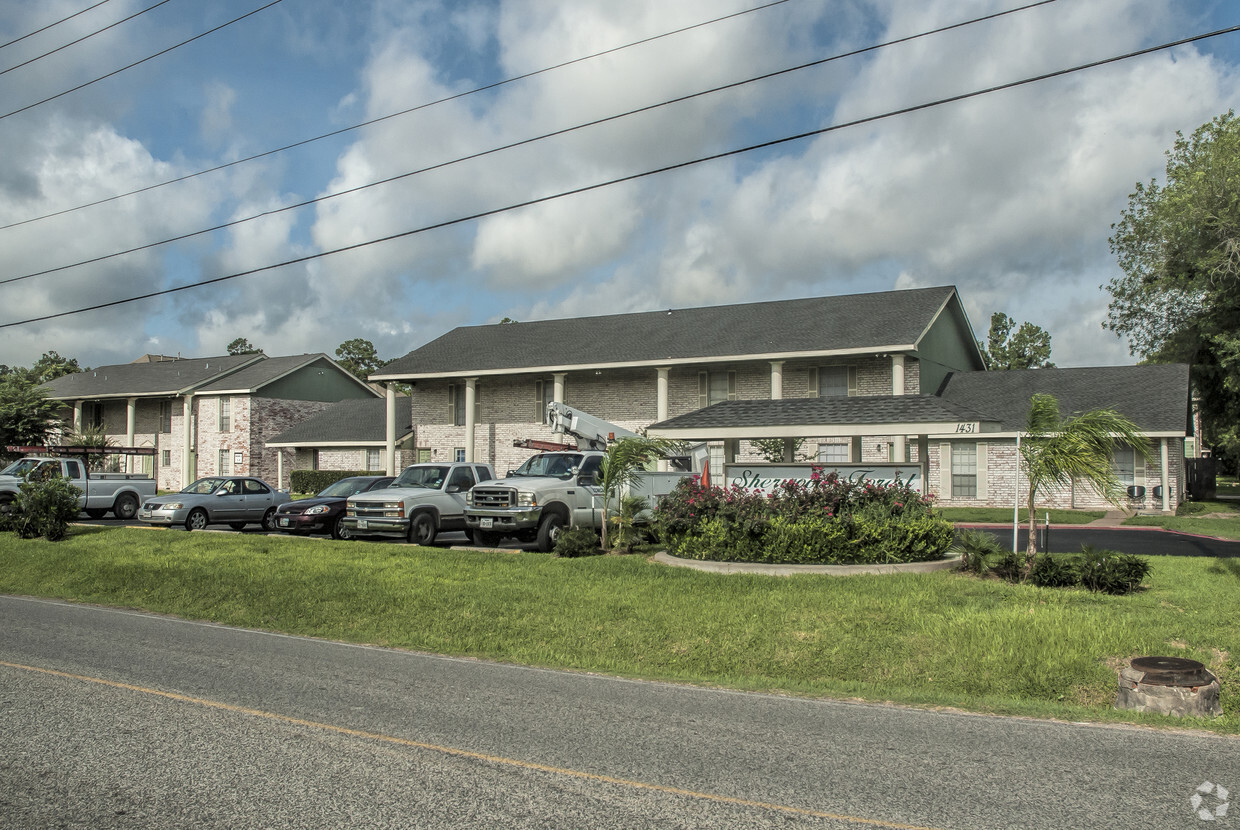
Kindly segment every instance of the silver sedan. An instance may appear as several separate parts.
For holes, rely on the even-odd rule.
[[[242,529],[247,523],[260,522],[265,530],[275,531],[275,514],[278,506],[291,501],[290,493],[275,488],[258,478],[225,476],[204,478],[194,482],[178,493],[147,499],[142,505],[137,517],[141,521],[154,525],[170,525],[183,524],[187,530],[200,530],[211,524],[227,524],[235,529]]]

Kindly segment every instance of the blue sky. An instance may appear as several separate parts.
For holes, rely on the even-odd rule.
[[[398,357],[458,325],[956,284],[980,336],[995,310],[1048,329],[1061,367],[1131,362],[1124,343],[1102,328],[1108,297],[1102,286],[1117,273],[1106,238],[1135,183],[1159,176],[1174,137],[1237,105],[1240,35],[1233,34],[1126,62],[689,168],[210,286],[42,322],[0,328],[0,363],[28,364],[49,348],[93,366],[128,361],[146,352],[211,356],[243,336],[272,355],[326,351],[355,336],[373,341],[382,357]],[[0,121],[0,225],[22,224],[0,230],[0,279],[11,279],[158,241],[731,82],[1022,5],[1018,0],[796,0],[573,65],[186,182],[56,217],[25,221],[757,5],[763,0],[452,2],[285,0],[234,25],[129,70]],[[0,286],[0,324],[76,309],[285,261],[716,153],[1011,81],[1240,23],[1234,3],[1142,0],[1058,0],[1038,8],[527,145],[188,240]],[[98,77],[264,5],[264,0],[172,1],[136,19],[0,77],[0,115]],[[0,51],[1,71],[154,4],[154,0],[114,0]],[[89,0],[10,0],[0,6],[0,43],[90,6]]]

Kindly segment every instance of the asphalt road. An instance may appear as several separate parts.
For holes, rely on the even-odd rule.
[[[1143,556],[1169,555],[1174,556],[1202,556],[1223,558],[1240,557],[1240,541],[1232,541],[1167,531],[1155,528],[1110,528],[1061,525],[1050,528],[1049,552],[1080,552],[1083,545],[1089,544],[1102,549]],[[977,526],[997,537],[1006,546],[1011,547],[1011,527]],[[1027,529],[1018,533],[1018,549],[1024,551],[1027,541]],[[1043,549],[1041,535],[1039,535],[1039,550]]]
[[[1206,781],[1240,794],[1240,740],[1200,734],[1009,719],[843,702],[815,701],[623,680],[337,644],[56,602],[0,597],[0,826],[18,828],[294,828],[627,827],[1020,828],[1203,827],[1189,800]]]

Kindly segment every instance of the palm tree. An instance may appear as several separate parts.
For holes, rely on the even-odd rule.
[[[1093,410],[1074,417],[1061,418],[1057,398],[1048,394],[1034,394],[1031,399],[1027,428],[1020,447],[1020,454],[1028,479],[1028,498],[1029,534],[1025,564],[1026,575],[1031,569],[1036,555],[1035,502],[1038,490],[1054,484],[1069,486],[1075,479],[1089,483],[1107,500],[1118,507],[1123,493],[1113,465],[1113,454],[1115,446],[1130,446],[1144,459],[1149,460],[1150,452],[1147,441],[1133,422],[1115,411],[1107,409]]]
[[[608,507],[613,503],[619,504],[621,491],[633,483],[639,473],[656,460],[678,452],[683,447],[682,442],[670,439],[637,436],[621,438],[610,445],[602,464],[601,485],[603,492],[603,516],[601,545],[605,551],[608,547],[607,533],[608,521]]]

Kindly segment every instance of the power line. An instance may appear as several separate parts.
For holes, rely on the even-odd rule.
[[[584,186],[436,223],[374,239],[213,278],[118,300],[1,324],[0,329],[14,327],[137,302],[311,261],[493,216],[571,196],[577,195],[758,150],[774,147],[854,127],[1011,89],[1118,62],[1227,34],[1240,32],[1240,25],[1237,25],[1023,79],[885,112],[839,124],[746,146]]]
[[[112,0],[99,0],[99,1],[81,10],[51,23],[45,25],[40,28],[0,45],[0,49],[10,46],[35,35],[39,34],[89,11]]]
[[[35,62],[79,43],[129,21],[139,16],[155,9],[165,4],[171,0],[161,0],[153,5],[143,9],[122,19],[35,57],[0,71],[0,75],[2,75]]]
[[[1051,3],[1056,0],[1038,0],[1036,2],[877,44],[693,93],[496,147],[354,187],[233,220],[217,225],[119,251],[15,277],[0,279],[0,286],[107,260],[236,226],[265,217],[308,206],[447,167],[522,146],[708,95],[874,51],[972,25]]]
[[[265,5],[188,39],[134,62],[113,71],[41,100],[4,114],[0,114],[0,120],[13,116],[77,91],[147,62],[209,35],[258,13],[279,3],[284,0],[272,0]]]
[[[641,39],[511,77],[479,87],[378,117],[246,157],[102,199],[0,226],[2,230],[62,215],[139,194],[246,163],[379,123],[394,118],[513,83],[647,43],[783,4],[791,0],[773,0],[764,4]]]

